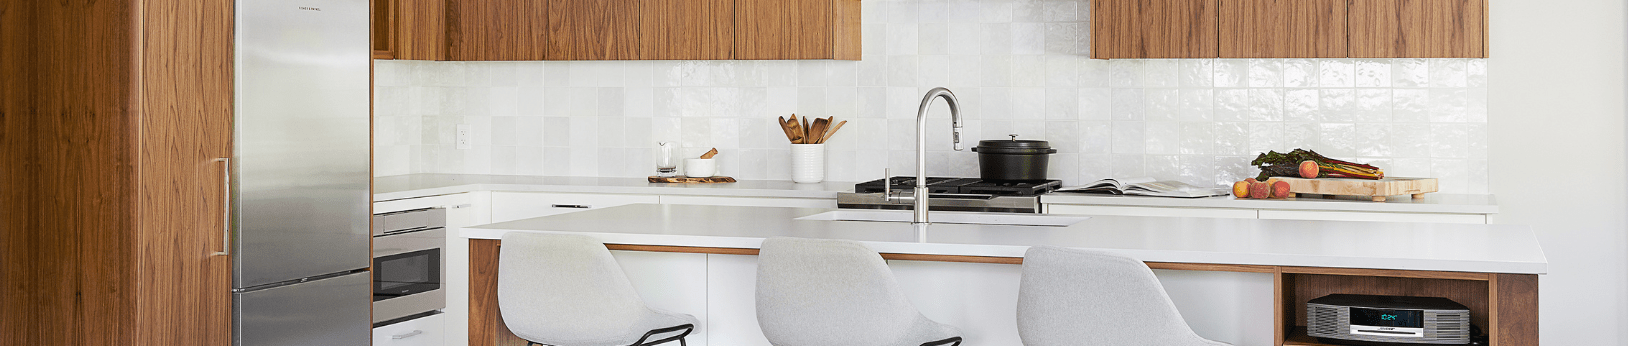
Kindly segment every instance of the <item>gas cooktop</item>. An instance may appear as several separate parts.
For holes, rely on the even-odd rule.
[[[988,212],[1040,213],[1039,195],[1059,189],[1063,183],[1059,180],[1017,181],[999,181],[970,178],[928,177],[926,181],[930,196],[930,210]],[[884,195],[884,179],[880,179],[857,184],[853,193],[838,193],[838,208],[857,209],[883,209],[906,210],[912,209],[912,204],[887,201]],[[915,177],[889,177],[886,182],[895,194],[912,194],[916,183]]]
[[[927,177],[927,185],[930,193],[969,194],[978,194],[1002,196],[1031,196],[1043,194],[1059,189],[1063,183],[1059,180],[1017,181],[1000,181],[969,178]],[[898,191],[912,191],[916,184],[915,177],[894,177],[887,179],[891,189]],[[855,193],[879,193],[884,191],[883,180],[879,179],[862,183],[856,184]]]

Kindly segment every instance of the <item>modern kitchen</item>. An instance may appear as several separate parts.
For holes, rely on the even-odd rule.
[[[0,345],[715,345],[1002,345],[1628,345],[1628,53],[1628,5],[1614,1],[1446,0],[514,0],[152,0],[137,2],[0,3],[0,192]]]

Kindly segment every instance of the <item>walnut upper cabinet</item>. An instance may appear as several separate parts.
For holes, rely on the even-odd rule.
[[[1357,58],[1484,58],[1488,56],[1487,35],[1487,0],[1350,0],[1350,56]]]
[[[1219,0],[1097,0],[1091,2],[1092,22],[1091,54],[1093,58],[1102,59],[1135,58],[1217,58],[1217,23]]]
[[[640,59],[651,60],[718,60],[734,58],[733,53],[735,0],[640,0]]]
[[[735,59],[824,59],[857,60],[861,59],[860,0],[735,0]]]
[[[545,58],[544,44],[549,42],[545,19],[549,13],[549,0],[459,0],[446,2],[445,30],[446,60],[468,61],[540,60]]]
[[[859,0],[374,0],[375,57],[389,59],[477,61],[508,60],[714,60],[737,59],[860,59],[860,31]]]
[[[1101,59],[1136,58],[1487,58],[1487,0],[1094,0],[1092,4],[1091,57]]]
[[[445,22],[448,13],[446,0],[373,0],[373,40],[375,58],[414,60],[446,60],[447,48]]]
[[[1347,0],[1221,0],[1219,24],[1219,58],[1342,58],[1347,56]]]

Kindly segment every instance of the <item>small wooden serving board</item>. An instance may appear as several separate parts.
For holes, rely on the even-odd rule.
[[[737,182],[734,178],[722,176],[708,177],[692,178],[683,176],[671,177],[665,177],[649,176],[647,180],[651,183],[733,183]]]
[[[1400,195],[1411,195],[1416,198],[1425,193],[1438,192],[1438,183],[1436,178],[1417,178],[1389,177],[1378,180],[1335,178],[1325,178],[1309,179],[1285,177],[1278,177],[1290,185],[1290,192],[1300,194],[1340,195],[1370,197],[1373,201],[1380,202],[1385,201],[1387,196]]]

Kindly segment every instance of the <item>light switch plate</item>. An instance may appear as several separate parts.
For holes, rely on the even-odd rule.
[[[470,125],[464,124],[456,125],[456,149],[471,149],[472,135],[472,130]]]

